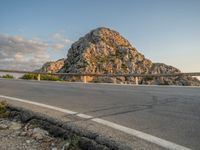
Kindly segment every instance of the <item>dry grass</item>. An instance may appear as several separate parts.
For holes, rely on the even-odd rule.
[[[7,111],[8,105],[6,101],[0,101],[0,118],[4,118],[8,117],[9,113]]]

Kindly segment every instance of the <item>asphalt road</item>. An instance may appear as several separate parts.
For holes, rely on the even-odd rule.
[[[0,95],[4,95],[43,103],[67,109],[101,118],[108,120],[121,125],[144,132],[152,135],[175,143],[189,148],[199,150],[200,148],[200,88],[190,87],[179,87],[157,86],[145,86],[123,85],[93,84],[71,83],[59,83],[55,82],[14,80],[6,80],[0,79]]]

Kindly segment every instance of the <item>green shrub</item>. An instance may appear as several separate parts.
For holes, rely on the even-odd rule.
[[[58,76],[52,75],[45,75],[41,74],[40,76],[40,80],[56,81],[60,81],[61,80]],[[29,80],[37,80],[38,79],[38,75],[36,74],[31,74],[29,73],[24,75],[20,78],[22,79]]]
[[[41,80],[45,80],[54,81],[60,81],[61,80],[58,76],[52,75],[41,75]]]
[[[30,80],[37,80],[37,75],[35,74],[26,73],[28,74],[24,74],[21,78],[21,79]]]
[[[7,74],[0,77],[3,78],[13,79],[15,77],[12,75]]]

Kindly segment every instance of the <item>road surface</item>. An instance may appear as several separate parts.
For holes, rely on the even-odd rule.
[[[96,117],[116,123],[120,125],[135,129],[172,142],[189,148],[199,150],[200,148],[200,88],[190,87],[179,87],[157,86],[145,86],[123,85],[95,84],[71,83],[64,83],[41,81],[8,80],[0,79],[0,95],[4,95],[33,101],[71,110]]]

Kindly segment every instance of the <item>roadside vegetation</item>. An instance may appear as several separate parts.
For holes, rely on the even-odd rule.
[[[7,109],[8,105],[6,101],[0,101],[0,118],[4,118],[8,117],[9,113],[8,114]]]
[[[61,80],[58,76],[52,75],[45,75],[41,74],[40,76],[40,80],[56,81],[60,81]],[[26,73],[28,74],[24,74],[21,78],[21,79],[30,80],[37,80],[38,79],[38,75],[36,74]]]
[[[13,75],[7,74],[5,75],[0,76],[0,78],[2,78],[13,79],[15,77]]]

